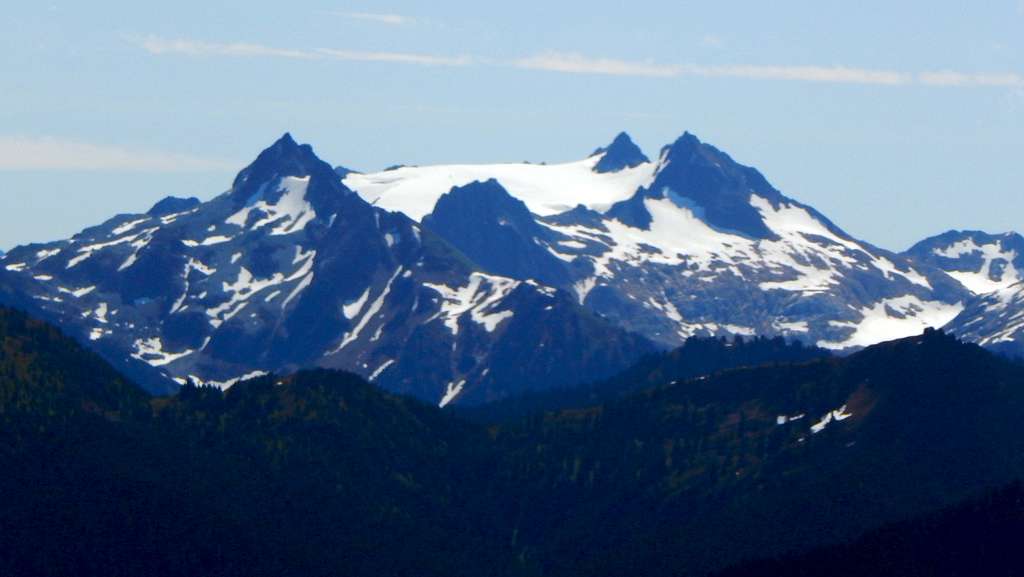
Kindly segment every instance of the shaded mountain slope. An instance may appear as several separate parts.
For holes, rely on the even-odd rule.
[[[872,347],[851,356],[729,370],[694,379],[671,381],[592,407],[565,409],[490,428],[467,423],[426,404],[386,394],[354,375],[322,370],[242,381],[227,391],[187,386],[174,398],[147,399],[80,346],[22,315],[0,309],[0,378],[2,382],[0,465],[7,472],[0,480],[0,571],[18,574],[303,575],[620,575],[642,566],[645,575],[701,575],[742,561],[820,545],[849,542],[868,531],[944,507],[1024,475],[1024,441],[1016,431],[1024,410],[1024,369],[938,331]],[[636,372],[645,387],[657,380],[656,370]]]
[[[993,577],[1009,577],[1019,575],[1024,571],[1024,561],[1019,554],[1019,536],[1024,530],[1024,491],[1018,482],[1005,488],[937,513],[890,525],[874,530],[850,544],[819,549],[809,553],[747,563],[721,573],[719,577],[810,577],[820,575],[824,568],[833,577],[857,577],[867,575],[879,577],[964,577],[974,575]]]

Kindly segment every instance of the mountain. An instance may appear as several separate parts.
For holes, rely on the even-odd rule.
[[[1013,232],[996,235],[978,231],[949,231],[943,234],[923,240],[904,253],[909,257],[940,269],[963,285],[974,297],[966,301],[964,310],[944,328],[965,339],[1012,356],[1024,356],[1024,237]]]
[[[394,397],[354,375],[321,370],[280,378],[267,377],[239,383],[228,392],[186,385],[176,397],[151,399],[100,359],[54,329],[17,312],[0,308],[0,466],[7,472],[0,479],[0,574],[109,576],[264,575],[481,575],[488,565],[513,565],[477,514],[467,510],[460,483],[478,483],[476,475],[487,468],[474,444],[485,436],[477,428],[458,423],[435,408],[410,399]]]
[[[969,302],[965,310],[946,326],[947,330],[967,340],[978,343],[990,349],[1010,356],[1024,358],[1024,283],[1019,283],[989,293],[980,295]]]
[[[695,335],[781,335],[831,349],[853,349],[946,324],[960,312],[971,293],[937,267],[857,241],[813,209],[781,194],[757,170],[740,164],[721,151],[688,133],[662,150],[657,162],[648,161],[625,134],[583,161],[551,165],[515,164],[405,167],[378,173],[348,174],[343,182],[372,204],[408,215],[474,258],[485,270],[521,280],[532,278],[573,293],[581,304],[620,327],[672,347]]]
[[[865,349],[847,357],[749,367],[658,385],[657,367],[635,373],[644,390],[594,406],[569,408],[490,428],[467,423],[433,406],[386,393],[355,375],[322,369],[242,381],[226,391],[187,384],[175,398],[148,398],[72,340],[22,314],[0,308],[0,496],[0,573],[44,575],[480,575],[519,576],[617,575],[639,566],[646,575],[700,575],[753,559],[850,542],[889,523],[909,522],[1019,478],[1024,470],[1024,442],[1016,432],[1024,406],[1024,368],[937,331]],[[972,554],[972,545],[946,541],[944,553]]]
[[[1024,237],[1016,233],[1007,233],[995,235],[979,231],[950,231],[921,241],[906,251],[904,255],[942,270],[962,284],[964,288],[976,295],[988,294],[1011,286],[1024,280]]]
[[[434,233],[405,216],[374,207],[347,188],[328,164],[286,134],[241,171],[228,191],[207,202],[169,197],[144,214],[117,216],[68,240],[13,248],[0,263],[8,304],[29,305],[114,363],[130,358],[159,370],[129,372],[153,392],[166,391],[170,379],[228,386],[245,376],[317,366],[352,370],[387,388],[441,404],[493,400],[528,386],[540,388],[610,376],[653,348],[649,342],[613,326],[580,307],[572,295],[538,283],[489,274]]]
[[[805,362],[831,357],[831,352],[820,348],[804,346],[800,341],[787,341],[781,337],[736,338],[731,340],[725,338],[693,337],[674,350],[649,354],[633,365],[609,379],[573,387],[532,392],[511,396],[506,399],[476,406],[461,408],[456,411],[460,417],[483,423],[509,423],[533,414],[576,408],[585,408],[610,403],[643,389],[667,383],[684,381],[733,369],[772,364]]]
[[[1021,574],[1024,563],[1020,558],[1018,537],[1024,529],[1024,490],[1019,482],[1007,487],[932,514],[873,530],[853,543],[818,549],[808,553],[790,555],[775,559],[748,562],[723,572],[717,577],[777,577],[818,574],[822,567],[828,567],[828,575],[835,577],[857,577],[868,575],[879,577],[955,577],[969,575],[985,575],[991,577],[1012,577]]]
[[[600,173],[617,172],[628,168],[632,168],[649,163],[649,159],[625,132],[620,132],[609,146],[598,148],[591,156],[599,156],[599,160],[594,166],[594,171]]]
[[[85,350],[66,337],[55,327],[16,310],[0,307],[0,404],[3,408],[0,418],[6,432],[9,417],[20,412],[45,414],[56,421],[80,410],[112,418],[139,413],[145,402],[146,395],[95,354]]]
[[[513,198],[494,178],[483,182],[478,181],[462,186],[454,187],[439,198],[432,212],[422,219],[423,226],[444,236],[449,242],[459,247],[464,254],[488,271],[512,278],[537,280],[548,285],[566,285],[571,279],[562,261],[550,253],[539,240],[554,241],[556,235],[536,221],[523,201]]]
[[[525,504],[508,513],[518,519],[519,539],[540,544],[536,556],[550,560],[548,575],[619,575],[640,566],[646,575],[703,575],[745,559],[762,558],[821,545],[849,542],[875,527],[925,514],[1021,477],[1024,472],[1024,443],[1014,431],[1024,410],[1024,368],[935,330],[920,336],[873,346],[848,357],[736,370],[664,385],[600,406],[545,414],[501,430],[498,439]]]
[[[758,171],[686,132],[651,161],[624,132],[582,161],[559,164],[396,166],[375,174],[332,168],[286,134],[237,176],[230,190],[212,200],[166,198],[144,215],[119,215],[68,240],[13,248],[0,261],[0,299],[62,326],[153,392],[166,391],[189,379],[226,386],[245,376],[314,366],[352,370],[389,389],[443,404],[471,404],[608,378],[647,352],[675,347],[695,336],[780,336],[830,350],[847,351],[916,334],[927,327],[945,327],[967,339],[1022,355],[1015,297],[990,290],[1012,291],[1020,269],[1021,236],[950,232],[897,255],[851,237],[816,210],[782,194]]]

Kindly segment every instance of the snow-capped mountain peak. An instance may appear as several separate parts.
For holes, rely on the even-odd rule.
[[[403,215],[376,208],[349,190],[326,162],[285,134],[238,174],[230,190],[207,202],[166,198],[147,214],[119,216],[63,241],[14,248],[2,261],[0,299],[11,293],[103,354],[154,390],[165,391],[169,378],[228,386],[246,375],[311,366],[342,368],[362,374],[386,387],[444,404],[506,396],[516,387],[542,387],[607,376],[651,349],[649,342],[605,323],[582,310],[571,295],[539,284],[487,273],[430,231]],[[588,351],[592,353],[572,358],[568,351]],[[537,348],[533,339],[543,339],[547,346]]]
[[[287,198],[286,202],[296,202],[300,199],[294,197],[299,182],[305,182],[301,200],[307,202],[316,212],[331,212],[338,206],[338,197],[352,193],[341,182],[331,166],[317,157],[310,144],[298,145],[289,133],[285,133],[281,138],[260,153],[256,159],[239,173],[233,183],[229,196],[237,206],[251,206],[259,202],[269,206],[276,205],[282,197]]]
[[[580,303],[618,324],[669,345],[696,334],[785,334],[835,348],[855,347],[914,334],[926,327],[944,324],[959,312],[966,296],[957,283],[935,270],[922,269],[907,259],[857,241],[812,208],[781,195],[758,170],[736,163],[730,156],[687,132],[663,150],[657,162],[646,162],[613,174],[593,171],[594,163],[605,151],[583,161],[564,165],[486,165],[401,168],[376,175],[349,175],[344,181],[367,200],[416,218],[488,269],[521,279],[538,279],[575,293]]]
[[[686,132],[672,144],[662,150],[658,172],[650,188],[649,195],[653,197],[673,197],[677,203],[694,207],[708,224],[722,230],[732,231],[754,238],[773,238],[773,234],[752,202],[755,195],[775,206],[783,197],[756,169],[738,164],[730,156],[710,145],[702,142],[693,134]]]

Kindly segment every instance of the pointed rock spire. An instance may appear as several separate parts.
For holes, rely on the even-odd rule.
[[[262,151],[253,162],[238,174],[232,185],[231,196],[238,203],[245,203],[259,195],[266,185],[285,177],[311,178],[307,198],[328,197],[334,194],[344,195],[350,192],[341,182],[334,170],[330,165],[317,157],[310,145],[297,143],[288,132],[270,146]]]
[[[759,211],[753,207],[750,200],[753,193],[774,204],[782,199],[781,194],[755,169],[736,163],[729,155],[710,145],[702,142],[693,134],[685,132],[678,140],[662,149],[658,173],[649,189],[652,195],[659,196],[669,194],[677,204],[684,204],[690,208],[697,208],[706,222],[716,228],[742,234],[754,238],[774,238],[775,234],[766,226]]]
[[[620,132],[609,146],[597,149],[591,156],[603,155],[594,168],[594,171],[600,173],[617,172],[624,169],[634,167],[650,161],[648,158],[632,140],[626,132]]]

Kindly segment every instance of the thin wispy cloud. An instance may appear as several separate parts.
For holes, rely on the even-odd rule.
[[[590,58],[574,53],[549,53],[539,56],[517,60],[514,65],[521,68],[577,74],[599,74],[603,75],[669,78],[687,76],[716,77],[726,77],[771,80],[797,80],[819,82],[875,84],[903,84],[909,79],[896,72],[840,67],[792,66],[719,66],[675,65],[601,58]]]
[[[998,74],[967,74],[951,71],[922,73],[918,75],[918,80],[921,84],[936,86],[980,86],[1024,88],[1024,76],[1012,73]]]
[[[277,48],[264,45],[247,43],[215,43],[186,39],[167,39],[151,36],[140,41],[141,46],[148,52],[155,55],[175,54],[193,56],[269,57],[300,59],[316,59],[322,57],[316,53],[304,50]]]
[[[318,49],[316,53],[332,59],[347,61],[404,63],[431,66],[466,66],[476,62],[473,58],[466,56],[451,57],[417,53],[391,52],[373,52],[351,51],[331,49]]]
[[[415,19],[403,15],[391,13],[353,12],[331,11],[324,12],[330,15],[352,20],[364,21],[395,26],[409,25],[415,23]]]
[[[814,82],[857,84],[892,85],[906,84],[909,79],[903,74],[893,71],[835,66],[828,67],[816,66],[786,66],[734,65],[732,66],[684,66],[681,70],[682,74],[707,77],[720,77],[765,80],[780,80]]]
[[[513,65],[520,68],[576,74],[670,78],[687,76],[829,83],[896,86],[900,85],[1000,87],[1024,87],[1024,76],[1014,73],[965,73],[953,71],[910,73],[892,70],[840,66],[728,65],[661,64],[649,61],[631,61],[603,58],[591,58],[575,53],[546,53],[542,55],[515,60]]]
[[[449,56],[424,53],[344,50],[328,48],[294,49],[247,43],[216,43],[185,39],[167,39],[150,36],[138,42],[144,49],[154,55],[174,54],[191,56],[264,57],[304,60],[333,60],[355,62],[396,63],[427,66],[461,67],[478,66],[544,71],[553,73],[631,77],[664,78],[695,77],[889,86],[912,85],[943,87],[1024,87],[1024,76],[1016,73],[969,73],[947,70],[919,72],[915,73],[893,70],[840,66],[776,65],[715,65],[677,64],[590,57],[577,53],[551,52],[505,61],[467,55]]]
[[[512,62],[515,67],[526,69],[578,74],[591,74],[621,76],[661,77],[663,78],[679,76],[681,68],[677,66],[656,64],[651,62],[633,62],[607,58],[589,58],[576,53],[547,53],[541,55],[519,59]]]
[[[127,171],[150,172],[198,172],[231,170],[236,163],[184,154],[101,145],[73,139],[50,137],[0,136],[0,171],[64,170],[73,171]]]
[[[238,57],[266,57],[305,60],[334,60],[354,62],[400,63],[430,66],[464,66],[474,63],[474,59],[467,56],[448,56],[419,53],[376,51],[357,51],[322,48],[314,49],[290,49],[250,43],[215,43],[185,39],[165,39],[157,37],[147,37],[140,42],[141,46],[150,53],[156,55],[176,54],[196,57],[205,56]]]

